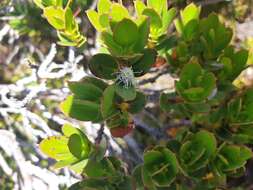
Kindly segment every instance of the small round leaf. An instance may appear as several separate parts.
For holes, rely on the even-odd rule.
[[[113,38],[115,41],[117,43],[122,46],[129,46],[133,44],[137,41],[139,36],[138,35],[138,28],[137,26],[132,20],[128,19],[125,18],[116,25],[114,30],[113,33]]]
[[[117,72],[118,68],[117,63],[113,57],[107,54],[96,54],[96,55],[92,57],[89,63],[89,67],[92,73],[96,76],[100,78],[107,79],[114,79],[115,77],[114,73]]]

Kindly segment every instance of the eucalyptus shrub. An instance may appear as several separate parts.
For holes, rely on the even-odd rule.
[[[201,8],[192,3],[180,11],[178,17],[176,8],[168,9],[167,0],[147,0],[147,5],[139,0],[134,1],[135,7],[135,13],[130,12],[122,4],[113,2],[109,0],[98,0],[97,10],[87,10],[87,15],[91,23],[98,32],[103,51],[93,56],[89,63],[89,69],[94,76],[88,76],[77,82],[69,82],[68,86],[72,93],[65,101],[61,103],[60,108],[66,116],[82,121],[104,124],[110,129],[112,136],[121,138],[130,133],[134,128],[133,115],[142,111],[146,102],[145,94],[138,90],[137,78],[146,74],[155,63],[158,57],[166,58],[172,75],[177,75],[178,79],[175,83],[175,91],[170,93],[162,92],[160,99],[160,108],[169,113],[171,117],[181,121],[187,121],[191,124],[178,129],[176,135],[165,143],[146,149],[143,155],[143,163],[137,165],[133,171],[126,171],[124,162],[113,156],[105,156],[106,148],[98,143],[92,143],[81,130],[67,124],[62,127],[63,135],[50,137],[40,142],[40,149],[47,155],[56,160],[55,168],[68,167],[74,171],[85,176],[84,180],[71,186],[71,190],[85,189],[104,190],[127,190],[198,189],[215,189],[226,187],[227,179],[244,175],[247,161],[252,158],[252,150],[245,145],[253,144],[253,87],[238,88],[233,82],[247,66],[248,51],[235,48],[231,43],[233,34],[231,29],[225,26],[213,12],[206,18],[200,18]],[[85,37],[81,35],[76,19],[71,10],[71,0],[65,3],[61,0],[35,0],[36,4],[43,9],[43,15],[57,31],[60,45],[81,47],[85,42]],[[177,28],[175,32],[168,34],[168,28],[173,25]]]

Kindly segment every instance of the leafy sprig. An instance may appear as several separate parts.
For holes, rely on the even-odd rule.
[[[94,77],[86,77],[78,82],[69,82],[69,87],[72,93],[60,106],[63,113],[67,116],[78,120],[106,124],[114,137],[123,137],[131,132],[134,128],[133,115],[141,111],[145,106],[146,99],[144,94],[138,90],[137,78],[147,73],[155,63],[158,55],[166,58],[171,69],[171,73],[178,76],[175,86],[175,91],[171,93],[162,93],[160,100],[161,109],[166,110],[170,117],[190,121],[190,125],[177,130],[172,141],[169,137],[166,145],[159,145],[145,149],[143,163],[136,166],[132,173],[125,170],[122,161],[113,156],[104,156],[104,149],[97,144],[95,147],[79,129],[63,126],[64,135],[43,140],[40,146],[43,152],[59,162],[55,165],[67,166],[85,175],[86,179],[74,185],[69,189],[95,189],[102,190],[135,189],[140,190],[185,189],[187,186],[192,189],[213,189],[226,185],[227,177],[237,177],[244,174],[246,162],[252,157],[252,151],[245,145],[252,143],[253,110],[252,105],[252,88],[239,89],[233,82],[246,67],[248,52],[244,50],[237,50],[231,45],[232,31],[221,22],[216,14],[212,13],[206,18],[200,18],[201,8],[192,3],[180,11],[180,15],[174,22],[176,30],[174,34],[167,35],[168,28],[176,15],[176,11],[173,7],[168,10],[167,0],[148,0],[146,5],[139,0],[135,1],[135,8],[136,14],[132,15],[122,4],[104,0],[99,0],[97,10],[87,10],[87,16],[94,27],[99,33],[99,40],[104,50],[92,57],[89,63],[89,67]],[[60,36],[78,27],[68,4],[64,9],[62,1],[36,1],[39,6],[44,9],[44,14],[51,25],[55,27],[62,42],[79,47],[79,32],[75,33],[77,38],[69,36],[71,43],[66,43]]]

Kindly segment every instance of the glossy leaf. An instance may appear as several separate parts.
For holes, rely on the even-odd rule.
[[[147,151],[144,155],[144,167],[154,184],[159,187],[168,187],[174,181],[176,176],[178,172],[177,161],[176,156],[169,150],[165,148],[161,147],[157,147],[153,150]]]
[[[129,13],[127,9],[125,7],[118,3],[113,3],[111,7],[110,16],[110,17],[112,20],[112,22],[119,22],[129,17]]]
[[[167,5],[167,0],[147,0],[147,4],[149,8],[150,7],[157,11],[160,15],[161,14],[163,10],[167,10],[168,4]]]
[[[204,72],[199,64],[195,63],[189,63],[184,66],[184,67],[181,72],[180,77],[180,81],[176,83],[176,88],[178,92],[186,101],[195,102],[199,102],[204,100],[209,97],[214,89],[216,84],[216,80],[214,74],[210,72]]]
[[[182,165],[184,169],[189,175],[193,172],[198,170],[204,167],[208,164],[210,158],[215,154],[217,143],[214,135],[211,133],[203,130],[193,135],[191,139],[183,144],[180,149],[179,156]]]
[[[136,43],[137,40],[139,36],[138,35],[138,28],[136,24],[132,21],[129,19],[124,19],[118,23],[117,24],[113,32],[113,38],[115,41],[117,43],[122,46],[129,46],[135,43]]]
[[[150,22],[148,18],[149,17],[142,17],[144,16],[140,17],[137,24],[138,24],[138,38],[134,47],[134,51],[139,52],[143,51],[143,50],[146,45],[148,41],[149,34],[150,28]]]
[[[135,99],[136,97],[136,92],[135,87],[132,86],[128,88],[124,87],[121,85],[115,85],[115,91],[117,94],[118,95],[123,98],[124,101],[130,101]]]
[[[89,63],[89,67],[92,73],[96,76],[100,78],[109,79],[114,79],[116,75],[113,73],[117,72],[118,68],[118,66],[116,60],[111,56],[107,54],[95,54],[97,55],[93,56]]]
[[[82,136],[78,134],[72,134],[69,138],[68,142],[68,146],[70,151],[73,155],[79,159],[83,158],[87,158],[89,154],[90,150],[90,148],[88,140]]]
[[[133,63],[133,66],[132,66],[135,76],[141,76],[147,73],[155,62],[156,61],[157,53],[154,49],[145,49],[142,56],[137,62]]]
[[[146,5],[140,0],[136,0],[135,2],[134,0],[135,8],[136,11],[139,17],[140,15],[141,17],[142,13],[146,7]]]
[[[83,169],[86,165],[87,163],[87,159],[90,154],[91,150],[91,144],[90,142],[84,133],[79,129],[74,127],[69,124],[65,124],[62,128],[62,130],[64,134],[64,136],[53,136],[43,140],[40,144],[39,146],[41,151],[48,156],[58,161],[54,164],[53,168],[59,169],[67,166],[72,170],[78,173],[81,173]]]
[[[101,120],[100,105],[94,102],[89,101],[85,100],[77,99],[73,96],[69,96],[65,101],[61,103],[60,107],[63,113],[67,116],[83,121],[89,121],[98,122]]]
[[[102,115],[104,119],[105,119],[114,115],[118,113],[118,111],[114,102],[115,98],[115,86],[113,85],[108,87],[107,87],[104,92],[103,95],[101,109]]]
[[[110,0],[99,0],[97,5],[98,13],[101,14],[108,13],[110,10],[112,4]]]
[[[232,171],[235,171],[243,167],[248,159],[252,158],[253,155],[251,150],[248,148],[243,146],[229,145],[224,145],[220,150],[216,158],[215,162],[215,166],[221,174],[224,173],[228,173]]]
[[[80,81],[81,82],[69,82],[68,85],[70,89],[75,96],[75,98],[81,99],[84,100],[95,101],[99,101],[99,99],[102,95],[103,94],[103,90],[99,88],[93,84],[83,81],[84,82]]]
[[[53,137],[48,137],[48,138],[43,140],[40,144],[40,150],[45,154],[48,156],[57,160],[68,160],[72,158],[73,156],[70,152],[67,145],[68,143],[68,138],[63,136],[51,136]]]
[[[184,25],[185,25],[190,21],[194,19],[196,20],[199,19],[200,11],[201,8],[196,6],[196,5],[192,3],[193,4],[188,5],[184,10],[180,12],[180,15],[182,19]]]
[[[87,10],[89,11],[86,11],[87,16],[89,20],[96,29],[96,30],[101,31],[103,28],[100,23],[99,20],[99,15],[96,11],[92,10]]]
[[[146,8],[143,12],[142,14],[148,16],[150,19],[151,33],[156,31],[157,30],[162,27],[162,20],[159,14],[154,10],[150,8]]]
[[[146,99],[145,95],[140,92],[137,92],[136,97],[135,99],[129,102],[129,107],[128,111],[133,114],[135,114],[139,112],[144,108],[146,103]]]
[[[58,30],[61,30],[65,28],[65,12],[63,8],[50,6],[50,7],[45,8],[44,11],[44,15],[47,19],[48,21],[52,26]]]

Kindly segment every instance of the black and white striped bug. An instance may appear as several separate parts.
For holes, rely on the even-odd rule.
[[[134,74],[136,73],[132,70],[132,68],[130,67],[124,67],[120,69],[119,72],[114,73],[116,76],[116,82],[118,85],[122,85],[124,88],[137,87],[137,81]]]

